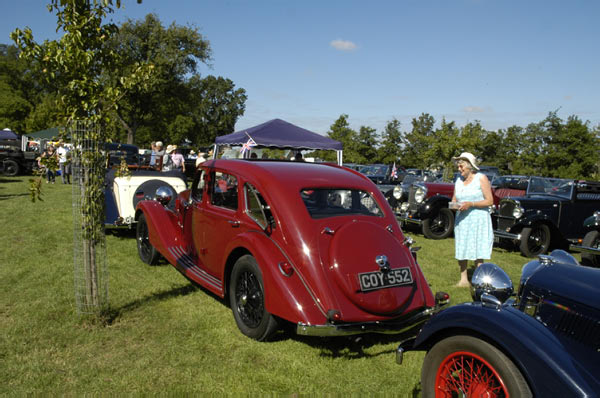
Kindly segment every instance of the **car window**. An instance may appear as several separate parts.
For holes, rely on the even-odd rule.
[[[574,182],[570,180],[554,178],[532,177],[529,183],[527,193],[530,194],[548,194],[562,197],[567,199],[571,198]]]
[[[300,195],[311,217],[316,218],[322,218],[335,216],[359,214],[363,215],[383,217],[383,212],[373,197],[368,192],[360,190],[339,188],[332,189],[328,188],[308,188],[300,190]]]
[[[246,201],[246,212],[260,227],[264,229],[269,226],[273,229],[275,227],[274,220],[269,206],[264,198],[260,193],[253,185],[246,183],[244,188]]]
[[[194,180],[192,184],[192,197],[194,200],[201,201],[204,190],[205,182],[205,170],[201,169],[196,175]]]
[[[237,210],[238,206],[238,186],[237,179],[235,176],[218,171],[213,174],[212,185],[211,204],[221,207]]]

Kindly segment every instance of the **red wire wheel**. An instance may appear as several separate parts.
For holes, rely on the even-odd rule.
[[[435,345],[426,355],[422,371],[421,383],[424,397],[446,398],[451,397],[484,397],[488,398],[507,397],[532,397],[531,392],[522,374],[512,361],[503,353],[494,346],[480,339],[470,336],[459,335],[442,340]]]

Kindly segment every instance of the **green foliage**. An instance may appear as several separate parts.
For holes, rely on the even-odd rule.
[[[382,139],[380,148],[378,150],[378,156],[381,163],[388,164],[393,164],[394,162],[399,165],[404,164],[400,160],[402,152],[402,133],[400,129],[401,123],[396,119],[391,120],[393,121],[388,122],[382,134]]]

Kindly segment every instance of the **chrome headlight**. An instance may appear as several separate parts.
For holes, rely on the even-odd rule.
[[[426,196],[426,189],[422,187],[418,187],[415,192],[415,201],[419,204],[423,202]]]
[[[399,185],[398,185],[394,187],[393,191],[393,195],[396,200],[400,199],[402,195],[402,187]]]
[[[401,206],[400,207],[403,212],[408,210],[409,206],[409,203],[407,202],[402,202]]]
[[[472,297],[474,301],[480,301],[483,293],[487,293],[492,295],[502,302],[506,301],[514,292],[512,281],[505,271],[495,264],[491,263],[482,263],[474,272],[471,281],[472,285],[471,290]]]
[[[519,218],[523,216],[524,210],[520,205],[516,205],[513,210],[513,214],[512,214],[514,218],[518,219]]]
[[[156,191],[155,196],[155,200],[162,204],[163,206],[167,206],[175,194],[171,188],[167,186],[160,186]]]

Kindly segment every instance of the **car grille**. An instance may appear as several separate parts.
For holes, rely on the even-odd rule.
[[[417,189],[417,187],[413,185],[411,185],[409,192],[409,211],[413,212],[417,211],[418,207],[418,206],[415,200],[415,193]]]
[[[512,201],[501,201],[499,208],[497,213],[498,229],[508,231],[511,227],[515,225],[516,220],[513,216],[513,212],[515,208],[516,203]]]

